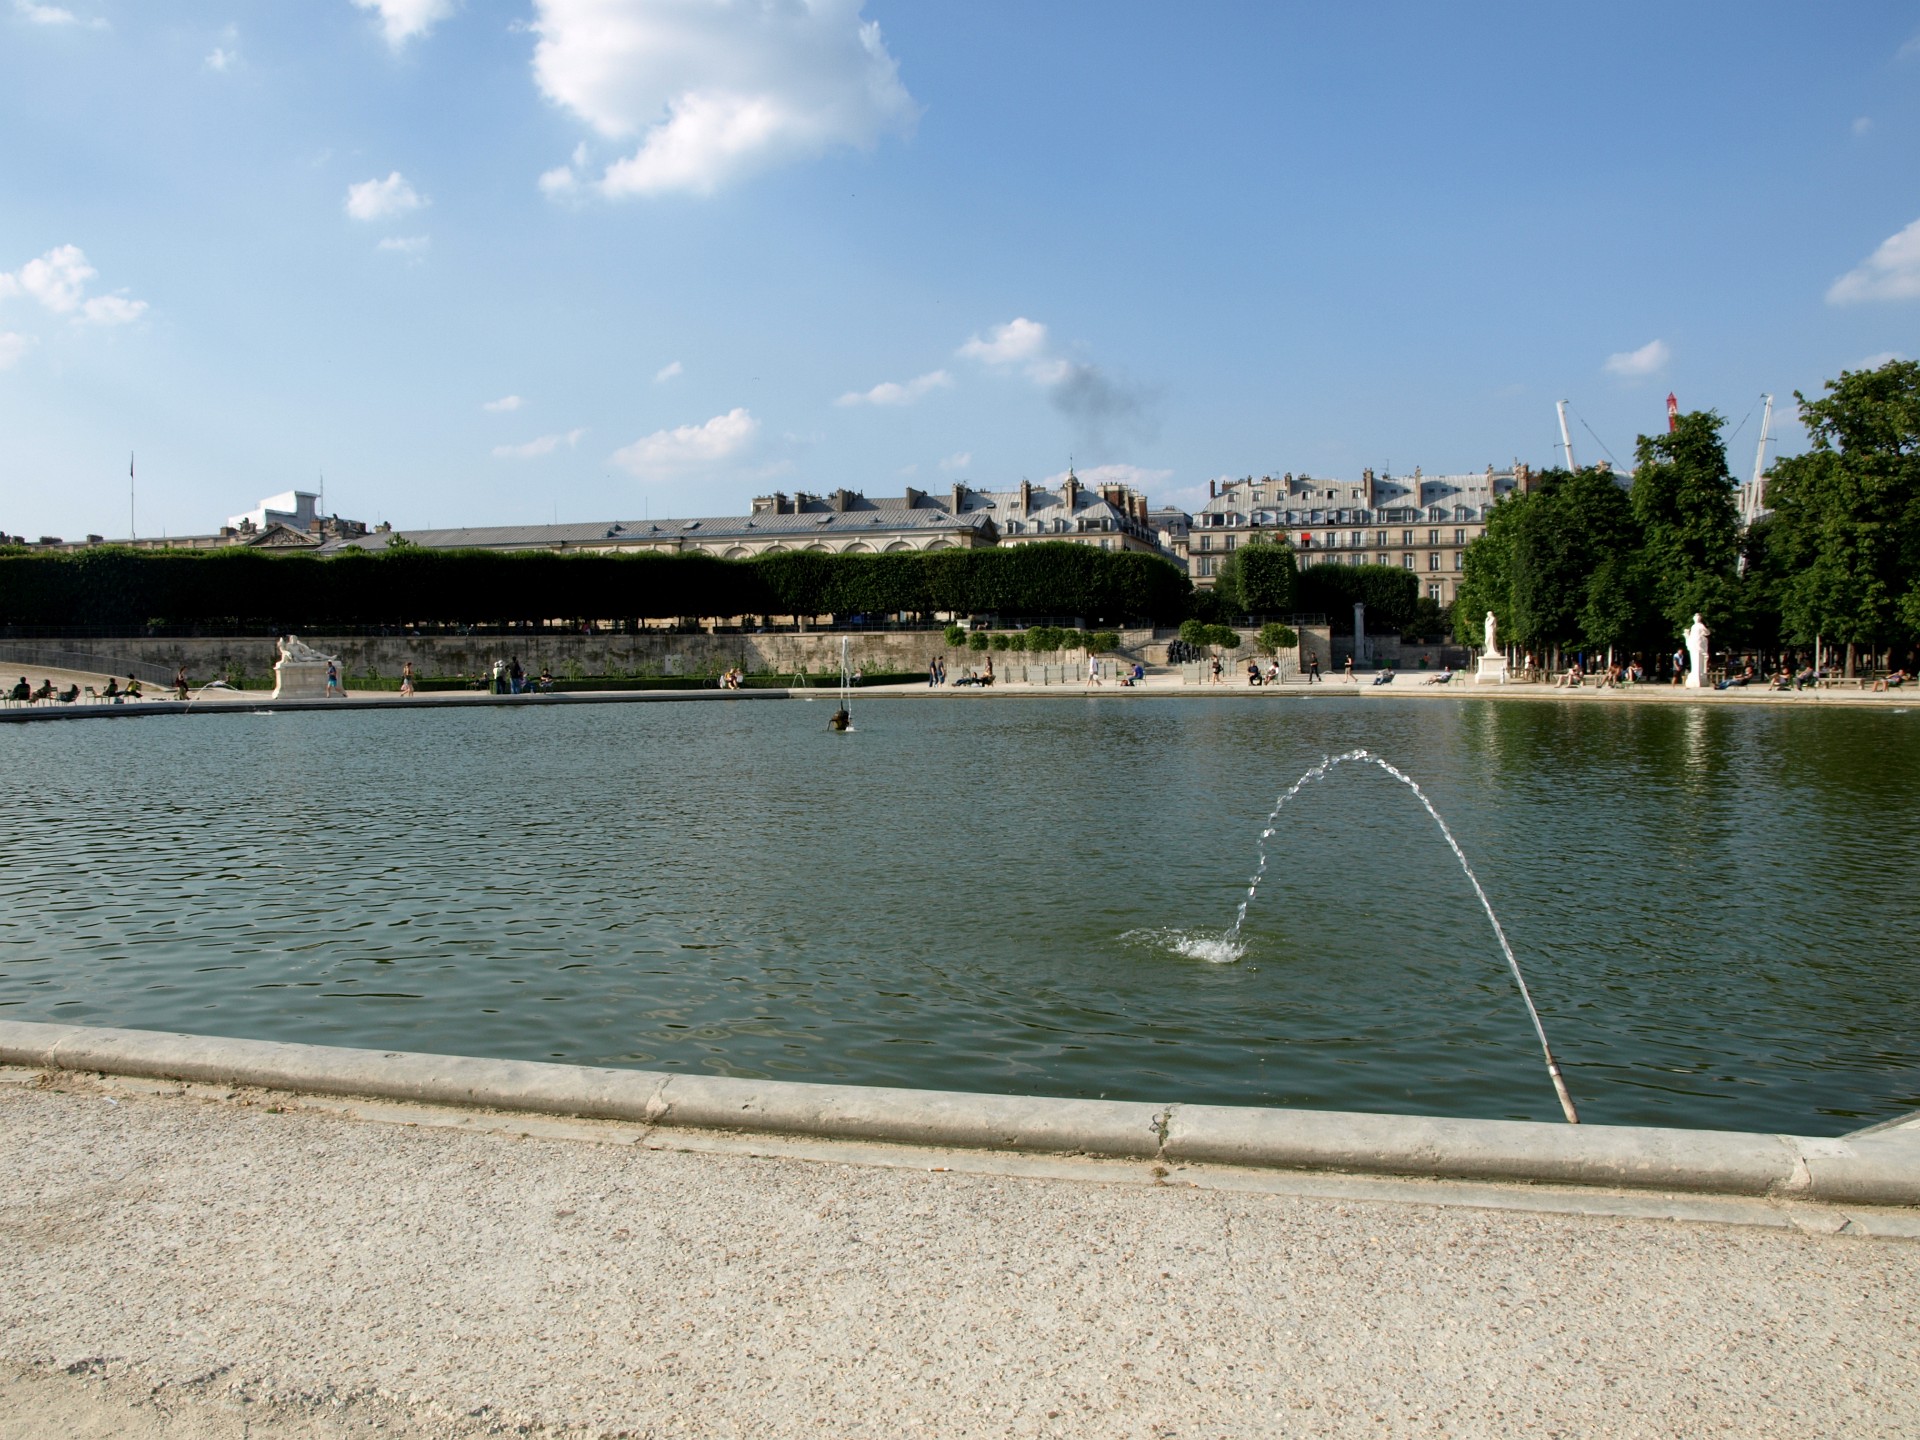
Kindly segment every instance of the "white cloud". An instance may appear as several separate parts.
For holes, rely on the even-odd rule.
[[[83,251],[72,245],[62,245],[27,263],[17,272],[9,274],[0,273],[0,299],[15,294],[22,294],[34,299],[55,313],[70,313],[80,306],[86,282],[98,274],[87,261]]]
[[[614,453],[612,460],[640,479],[663,478],[734,457],[750,444],[760,424],[742,407],[699,424],[659,430]]]
[[[950,374],[942,368],[905,382],[881,382],[865,392],[847,392],[834,403],[841,406],[871,405],[878,406],[903,406],[912,404],[933,390],[951,387],[954,383]]]
[[[1036,359],[1044,354],[1048,340],[1048,331],[1044,324],[1020,316],[1011,321],[991,328],[986,339],[976,335],[961,346],[958,353],[963,357],[999,367]]]
[[[88,323],[107,326],[131,323],[138,320],[149,308],[147,302],[129,299],[122,295],[114,294],[86,300],[80,308],[80,317]]]
[[[673,360],[656,372],[654,379],[656,384],[665,382],[675,378],[684,373],[684,368],[680,360]]]
[[[370,221],[417,210],[426,203],[399,171],[393,171],[385,180],[373,179],[348,186],[345,211],[355,220]]]
[[[1084,484],[1095,485],[1102,483],[1123,484],[1143,492],[1170,479],[1174,473],[1171,469],[1150,469],[1126,463],[1111,463],[1075,470],[1076,477]],[[1062,471],[1043,479],[1042,484],[1055,487],[1067,478],[1067,471]]]
[[[1670,348],[1664,341],[1656,338],[1636,350],[1609,355],[1603,367],[1607,373],[1626,378],[1642,378],[1655,374],[1667,365],[1671,356]]]
[[[1826,299],[1831,305],[1880,300],[1903,300],[1920,298],[1920,220],[1916,220],[1883,242],[1869,258],[1834,282],[1827,292]]]
[[[938,463],[941,470],[949,472],[964,470],[970,466],[973,458],[971,452],[958,452],[942,459]]]
[[[359,9],[377,12],[384,39],[391,48],[398,50],[410,39],[424,35],[436,24],[450,15],[454,9],[453,0],[352,0]]]
[[[124,324],[138,319],[148,308],[147,303],[118,294],[85,298],[86,285],[98,275],[79,246],[62,245],[25,264],[16,272],[0,272],[0,301],[17,295],[35,300],[50,312],[72,316],[75,320],[102,325]]]
[[[687,0],[536,0],[534,75],[541,92],[609,140],[640,140],[636,151],[605,168],[597,187],[608,197],[684,192],[704,195],[760,169],[816,156],[842,145],[870,150],[884,135],[909,131],[919,114],[874,23],[861,20],[862,0],[761,0],[757,3],[691,3]],[[551,170],[540,182],[551,194],[568,188]]]
[[[14,0],[14,12],[30,23],[48,26],[84,25],[87,29],[104,30],[109,28],[108,22],[101,18],[82,19],[71,11],[58,6],[37,3],[33,0]]]
[[[1856,137],[1863,137],[1873,130],[1875,123],[1872,118],[1864,115],[1856,118],[1851,125],[1851,132]]]
[[[501,445],[493,447],[491,454],[497,459],[530,459],[545,456],[564,446],[570,449],[576,446],[580,438],[587,432],[583,427],[568,432],[545,435],[519,445]]]
[[[206,68],[223,74],[238,63],[239,57],[237,51],[231,51],[223,47],[217,47],[204,58]]]
[[[521,397],[511,394],[495,400],[483,403],[482,409],[489,412],[501,413],[517,411],[524,403]]]
[[[1027,378],[1045,391],[1054,407],[1073,421],[1079,433],[1097,450],[1105,450],[1115,433],[1130,433],[1136,438],[1147,439],[1155,428],[1149,412],[1151,396],[1139,388],[1116,380],[1097,365],[1065,358],[1052,351],[1047,326],[1024,317],[992,327],[985,337],[976,334],[960,347],[958,354],[998,369],[1022,367]]]
[[[19,360],[37,341],[35,337],[15,332],[0,332],[0,369],[9,368]]]
[[[418,260],[424,257],[430,246],[430,237],[425,235],[393,236],[382,238],[375,247],[381,251],[397,253],[411,260]]]
[[[1886,364],[1907,359],[1905,355],[1897,351],[1883,351],[1863,358],[1849,368],[1856,371],[1868,371],[1875,370]]]
[[[1916,34],[1905,42],[1896,53],[1896,59],[1902,60],[1920,56],[1920,34]]]

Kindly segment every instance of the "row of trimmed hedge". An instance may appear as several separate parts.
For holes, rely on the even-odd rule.
[[[325,559],[242,550],[150,551],[108,546],[66,553],[0,552],[0,624],[42,626],[230,625],[281,630],[419,623],[488,624],[558,619],[606,621],[774,615],[996,614],[1007,619],[1071,616],[1116,623],[1176,621],[1187,613],[1191,585],[1176,565],[1155,556],[1062,543],[870,556],[783,552],[737,562],[701,555],[600,555],[395,548],[377,552],[351,551]]]

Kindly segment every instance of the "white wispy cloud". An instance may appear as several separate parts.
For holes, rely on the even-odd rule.
[[[958,350],[959,356],[995,366],[1010,366],[1039,359],[1044,356],[1048,342],[1048,330],[1044,324],[1022,317],[1017,317],[1011,321],[992,327],[984,337],[977,335],[965,342]]]
[[[1908,358],[1901,352],[1889,350],[1866,356],[1849,368],[1856,371],[1868,371],[1875,370],[1886,364]]]
[[[1906,300],[1920,298],[1920,220],[1916,220],[1886,240],[1862,263],[1833,282],[1825,295],[1830,304],[1845,304],[1881,300]]]
[[[10,368],[37,342],[36,337],[16,332],[0,332],[0,369]]]
[[[524,403],[521,397],[516,394],[510,394],[489,402],[484,402],[481,408],[485,411],[499,413],[518,411]]]
[[[969,338],[956,353],[1000,371],[1018,370],[1046,393],[1051,404],[1070,419],[1095,449],[1106,449],[1111,438],[1121,432],[1146,439],[1155,428],[1149,413],[1150,394],[1136,386],[1119,381],[1095,363],[1063,357],[1053,345],[1046,325],[1023,316]]]
[[[1083,484],[1117,483],[1126,485],[1143,492],[1170,479],[1174,473],[1171,469],[1150,469],[1127,463],[1108,463],[1077,470],[1073,472]],[[1055,487],[1066,479],[1068,472],[1064,470],[1043,478],[1042,484]]]
[[[128,298],[118,293],[88,299],[81,305],[79,318],[90,324],[109,326],[131,323],[138,320],[149,308],[147,302]]]
[[[30,23],[48,26],[83,26],[90,29],[105,30],[110,27],[105,19],[96,17],[84,19],[71,11],[59,6],[37,3],[33,0],[14,0],[14,11]]]
[[[372,221],[420,209],[427,203],[397,169],[383,180],[375,178],[348,186],[345,210],[355,220]]]
[[[397,253],[411,260],[418,260],[423,258],[430,248],[430,237],[424,234],[411,236],[391,236],[383,238],[379,241],[376,248],[381,251]]]
[[[426,35],[435,24],[451,15],[454,8],[453,0],[352,0],[357,8],[377,13],[383,37],[391,49],[399,50],[411,39]]]
[[[973,458],[971,452],[957,452],[942,459],[938,463],[940,469],[949,473],[966,469],[971,465]]]
[[[1625,378],[1643,378],[1656,373],[1666,366],[1671,357],[1670,348],[1664,341],[1656,338],[1635,350],[1615,353],[1609,356],[1603,366],[1604,372]]]
[[[870,405],[877,406],[905,406],[913,403],[936,389],[951,388],[954,382],[948,371],[941,369],[924,374],[906,382],[882,382],[863,392],[849,392],[840,396],[835,403],[840,406]]]
[[[875,23],[861,19],[862,0],[808,0],[804,3],[690,3],[686,0],[536,0],[534,75],[541,92],[610,141],[639,141],[636,150],[608,166],[594,184],[610,198],[680,192],[704,195],[760,169],[817,156],[837,147],[872,148],[884,135],[909,132],[919,114]],[[551,194],[568,188],[561,171],[549,171],[540,184]]]
[[[0,301],[13,296],[30,298],[52,313],[72,316],[73,320],[99,325],[113,325],[134,322],[149,309],[147,302],[128,298],[123,292],[89,298],[85,294],[88,283],[99,274],[78,246],[62,245],[28,262],[15,272],[0,272]]]
[[[499,459],[531,459],[549,455],[561,447],[574,448],[587,431],[583,428],[577,428],[572,431],[547,435],[516,445],[499,445],[492,448],[492,457]]]
[[[1864,115],[1856,118],[1851,125],[1851,133],[1856,137],[1863,137],[1872,131],[1875,123],[1872,118]]]
[[[660,368],[654,376],[655,384],[663,383],[679,376],[684,373],[684,368],[680,360],[675,360]]]
[[[751,444],[760,424],[742,407],[699,424],[659,430],[615,452],[612,461],[640,479],[666,478],[737,457]]]
[[[216,46],[204,59],[205,68],[224,74],[239,62],[239,52]]]
[[[1896,53],[1896,59],[1910,59],[1920,55],[1920,33],[1917,33],[1903,44]]]

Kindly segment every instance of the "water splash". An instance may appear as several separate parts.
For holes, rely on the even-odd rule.
[[[1242,942],[1225,938],[1217,932],[1173,929],[1139,929],[1123,933],[1120,938],[1123,943],[1145,946],[1220,965],[1232,964],[1245,957],[1247,948]]]
[[[1326,757],[1299,777],[1277,800],[1259,837],[1256,867],[1230,929],[1213,944],[1233,950],[1235,959],[1245,952],[1239,938],[1243,923],[1269,867],[1268,842],[1276,832],[1279,813],[1307,785],[1325,776],[1338,766],[1349,761],[1374,765],[1407,787],[1431,816],[1470,884],[1487,917],[1524,1004],[1542,1050],[1549,1075],[1568,1123],[1579,1123],[1576,1110],[1544,1032],[1544,1028],[1511,945],[1484,890],[1453,833],[1418,783],[1387,761],[1361,748]],[[1177,946],[1185,954],[1197,953]]]

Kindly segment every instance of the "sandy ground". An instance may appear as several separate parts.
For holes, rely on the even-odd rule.
[[[1438,1204],[1373,1181],[1380,1198],[1210,1187],[1138,1168],[1057,1176],[877,1163],[649,1148],[648,1133],[535,1124],[535,1137],[375,1122],[315,1106],[11,1072],[0,1096],[0,1436],[283,1440],[528,1433],[581,1436],[1913,1435],[1920,1432],[1920,1241],[1815,1232],[1844,1221],[1717,1223]]]

